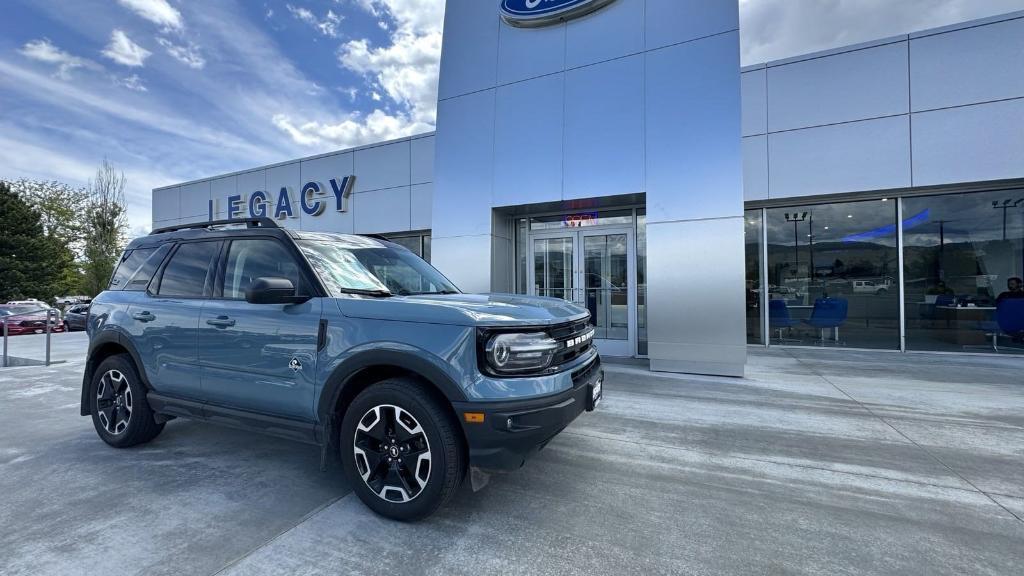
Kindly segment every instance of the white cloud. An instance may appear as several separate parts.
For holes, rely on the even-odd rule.
[[[179,31],[184,28],[184,22],[180,12],[165,0],[117,0],[120,4],[136,13],[139,16],[162,27],[166,31],[174,30]]]
[[[329,37],[336,38],[338,35],[338,28],[341,22],[345,18],[329,9],[322,20],[317,18],[315,14],[307,8],[294,6],[291,4],[286,4],[287,10],[291,13],[293,17],[311,26],[322,34]]]
[[[62,79],[69,79],[72,71],[78,68],[84,68],[94,70],[103,69],[97,64],[89,60],[75,56],[57,47],[47,37],[27,42],[20,50],[20,53],[27,58],[48,64],[55,65],[57,69],[55,75]]]
[[[111,34],[110,42],[106,48],[102,52],[105,56],[117,63],[131,67],[139,67],[143,66],[145,61],[151,54],[151,52],[132,41],[125,32],[119,29],[115,29]]]
[[[870,0],[847,1],[797,0],[739,0],[742,59],[743,64],[759,63],[911,32],[1023,9],[1024,0]]]
[[[180,62],[193,69],[202,69],[206,66],[206,61],[201,52],[199,46],[190,41],[185,44],[178,44],[165,37],[158,37],[157,42],[164,47],[168,54]]]
[[[118,84],[130,90],[140,92],[147,92],[148,90],[142,83],[140,77],[136,74],[134,74],[117,80]]]
[[[311,121],[296,125],[287,114],[277,114],[272,118],[273,124],[289,135],[296,143],[306,146],[318,146],[329,145],[341,148],[347,148],[411,135],[431,130],[433,126],[415,122],[402,115],[392,115],[378,109],[365,117],[356,115],[334,124]]]

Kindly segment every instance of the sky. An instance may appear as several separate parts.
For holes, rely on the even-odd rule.
[[[150,192],[154,187],[433,130],[444,10],[444,0],[3,0],[0,16],[0,179],[53,179],[84,186],[105,157],[126,174],[129,220],[132,236],[149,230]],[[1024,10],[1024,0],[740,0],[742,65],[751,64],[1016,10]]]

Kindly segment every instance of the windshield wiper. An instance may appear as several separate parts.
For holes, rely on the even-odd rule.
[[[440,290],[442,291],[437,291],[415,292],[410,293],[407,295],[446,295],[459,294],[459,292],[452,290]]]
[[[363,289],[351,288],[346,288],[341,290],[342,293],[375,297],[392,297],[393,295],[390,291],[386,290]]]

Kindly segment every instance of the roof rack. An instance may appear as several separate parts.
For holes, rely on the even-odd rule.
[[[172,232],[190,229],[203,229],[212,228],[217,226],[245,224],[247,228],[279,228],[276,222],[269,218],[265,217],[258,217],[254,218],[246,218],[230,219],[175,225],[161,228],[153,230],[150,235]]]

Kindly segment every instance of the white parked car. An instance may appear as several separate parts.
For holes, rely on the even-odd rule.
[[[891,287],[891,282],[887,281],[858,280],[854,280],[852,287],[854,293],[867,293],[879,295],[883,295],[887,293]]]

